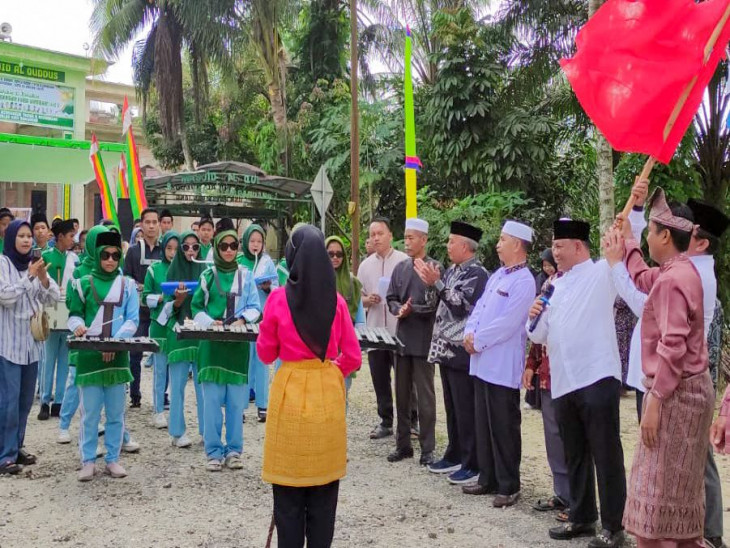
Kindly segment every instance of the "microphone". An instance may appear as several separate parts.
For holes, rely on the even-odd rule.
[[[531,334],[535,330],[540,320],[542,315],[546,309],[549,304],[549,300],[552,296],[554,292],[554,287],[552,284],[548,284],[543,291],[540,297],[540,299],[544,304],[543,308],[540,312],[532,321],[528,330]]]

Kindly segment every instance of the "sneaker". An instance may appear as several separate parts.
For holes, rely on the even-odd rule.
[[[462,485],[476,482],[478,479],[479,473],[475,471],[462,468],[461,466],[458,471],[449,474],[448,479],[449,483],[453,485]]]
[[[442,459],[429,465],[428,466],[428,470],[433,473],[438,474],[452,473],[462,469],[460,464],[453,463],[444,459]]]
[[[45,403],[41,405],[40,411],[37,417],[38,420],[43,421],[48,420],[50,417],[50,407],[49,405]]]
[[[206,469],[211,472],[220,472],[222,469],[222,462],[218,459],[209,459],[206,465]]]
[[[258,415],[258,422],[261,423],[265,423],[267,418],[267,409],[265,408],[260,408],[259,407],[257,417]]]
[[[60,430],[59,433],[57,440],[57,443],[62,444],[67,444],[71,442],[71,438],[69,430]]]
[[[113,478],[123,478],[127,476],[126,470],[117,462],[111,462],[106,465],[105,470],[105,474],[109,475]]]
[[[172,446],[179,448],[186,448],[192,446],[192,441],[187,435],[183,434],[182,436],[177,438],[173,437],[172,440]]]
[[[625,538],[624,531],[622,530],[614,532],[604,529],[587,544],[588,548],[615,548],[623,545]]]
[[[394,435],[393,434],[393,429],[389,427],[385,427],[382,425],[378,425],[371,431],[370,435],[370,439],[380,439]]]
[[[230,469],[243,469],[243,463],[238,453],[230,453],[225,459],[225,466]]]
[[[163,429],[167,428],[167,420],[164,414],[165,413],[156,413],[153,418],[153,423],[154,427],[159,429]]]
[[[92,480],[95,474],[95,465],[92,461],[91,463],[87,463],[83,465],[77,477],[78,481],[83,482],[87,482]]]
[[[123,452],[130,453],[136,453],[140,450],[140,446],[137,442],[130,438],[128,442],[122,444],[121,449]]]

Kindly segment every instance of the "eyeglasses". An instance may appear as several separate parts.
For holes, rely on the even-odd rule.
[[[193,244],[183,244],[182,247],[183,251],[186,252],[192,249],[192,250],[196,252],[200,250],[200,245],[197,243]]]
[[[103,251],[100,253],[100,257],[102,261],[105,261],[110,259],[116,262],[118,262],[119,261],[121,257],[121,253],[116,251],[112,252]]]
[[[328,251],[328,254],[330,258],[334,258],[343,259],[344,257],[344,253],[341,251]]]
[[[224,252],[228,250],[237,251],[239,247],[239,241],[235,241],[230,243],[224,242],[219,243],[217,247],[220,252]]]

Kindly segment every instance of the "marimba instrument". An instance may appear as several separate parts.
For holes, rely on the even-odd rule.
[[[147,337],[121,338],[106,338],[90,336],[88,337],[68,337],[68,344],[70,350],[89,350],[103,352],[122,352],[126,351],[137,352],[159,352],[159,345],[155,340]]]
[[[246,324],[235,326],[213,326],[206,328],[195,325],[187,325],[178,329],[178,339],[183,340],[209,340],[229,342],[255,342],[259,333],[259,324]],[[393,336],[384,328],[374,328],[360,327],[355,330],[362,350],[372,349],[396,351],[404,346],[397,337]]]

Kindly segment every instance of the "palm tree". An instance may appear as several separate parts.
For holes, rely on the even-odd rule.
[[[193,169],[192,156],[185,140],[185,123],[183,114],[182,51],[184,46],[188,48],[193,68],[193,83],[196,102],[196,116],[200,118],[200,109],[207,86],[207,63],[212,60],[226,66],[230,60],[230,45],[237,32],[239,18],[235,0],[95,0],[90,24],[95,35],[94,48],[97,53],[112,60],[149,25],[150,31],[144,39],[135,44],[134,57],[135,83],[145,102],[152,82],[163,101],[159,101],[160,125],[163,138],[168,143],[181,142],[188,169]]]

